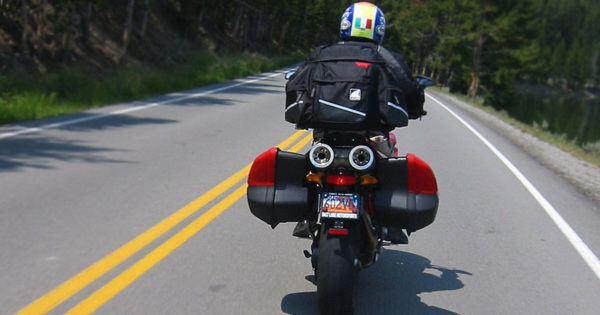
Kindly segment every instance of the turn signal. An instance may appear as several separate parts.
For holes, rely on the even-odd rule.
[[[317,173],[311,173],[306,176],[308,182],[316,183],[321,184],[321,179],[322,175]]]
[[[363,175],[365,176],[361,176],[361,185],[373,185],[378,183],[377,177],[376,179],[375,177],[368,175]]]

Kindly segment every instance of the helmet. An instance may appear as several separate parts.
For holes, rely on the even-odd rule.
[[[374,41],[381,45],[384,37],[386,24],[383,12],[374,4],[367,2],[359,2],[354,4],[353,4],[346,9],[341,19],[340,28],[340,37],[342,41],[350,38],[362,38]]]

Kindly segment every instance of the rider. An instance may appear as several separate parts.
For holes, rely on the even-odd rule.
[[[346,9],[342,16],[340,26],[340,37],[341,41],[335,44],[316,49],[309,58],[319,59],[317,55],[322,53],[329,49],[334,49],[339,52],[340,46],[359,45],[376,49],[378,56],[385,61],[389,73],[393,78],[397,88],[402,91],[408,111],[408,118],[413,119],[419,118],[427,113],[423,110],[424,96],[424,91],[413,77],[410,69],[401,55],[390,51],[381,46],[385,34],[386,22],[383,12],[374,4],[367,2],[359,2],[353,4]],[[368,130],[367,135],[380,153],[391,157],[394,153],[394,145],[390,139],[390,132],[394,127],[381,125],[380,130]],[[387,239],[395,243],[407,243],[408,239],[402,230],[389,228]],[[293,234],[298,236],[306,234],[306,223],[300,221]],[[324,137],[324,131],[317,129],[313,131],[315,140]]]
[[[424,93],[423,89],[419,87],[418,83],[411,74],[411,69],[407,66],[403,57],[399,54],[388,50],[381,45],[384,37],[386,25],[385,17],[382,11],[374,4],[367,2],[359,2],[353,4],[346,9],[342,16],[340,26],[340,37],[341,41],[328,47],[335,49],[336,45],[352,45],[375,46],[379,55],[385,62],[390,74],[394,77],[397,86],[403,93],[408,110],[409,118],[414,119],[418,118],[427,113],[423,109],[424,97]],[[388,130],[370,131],[368,135],[374,143],[379,151],[388,156],[393,155],[394,146],[389,139],[388,133],[392,128],[380,128]],[[320,130],[315,130],[315,138],[321,138],[324,132]],[[326,48],[319,51],[322,53]]]

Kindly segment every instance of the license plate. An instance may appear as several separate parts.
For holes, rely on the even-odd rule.
[[[321,217],[328,218],[353,219],[358,219],[359,200],[359,196],[356,194],[328,193],[323,193],[321,200]]]

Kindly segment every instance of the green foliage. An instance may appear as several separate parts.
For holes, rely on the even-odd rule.
[[[256,74],[300,62],[305,56],[300,53],[271,57],[255,54],[240,54],[217,57],[207,53],[198,53],[187,57],[188,61],[169,68],[156,68],[141,70],[132,69],[96,76],[92,76],[80,70],[69,68],[55,74],[35,75],[26,75],[12,74],[0,76],[0,124],[36,119],[79,111],[92,107],[164,94],[173,91],[196,88],[202,85],[221,82],[244,76]]]

